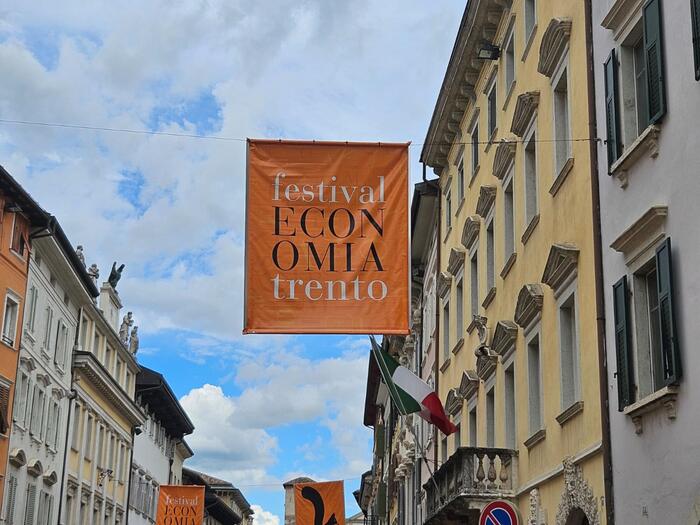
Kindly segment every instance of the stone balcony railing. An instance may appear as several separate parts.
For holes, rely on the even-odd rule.
[[[509,449],[469,447],[460,447],[434,474],[433,479],[424,484],[426,494],[427,516],[426,523],[435,524],[457,520],[463,523],[471,523],[473,516],[477,516],[481,508],[488,500],[499,499],[511,499],[515,497],[514,489],[517,485],[517,452]]]

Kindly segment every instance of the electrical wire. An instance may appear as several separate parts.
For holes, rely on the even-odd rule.
[[[62,123],[7,119],[0,119],[0,124],[11,124],[40,127],[72,129],[88,131],[95,131],[143,135],[166,136],[171,137],[234,142],[247,142],[247,138],[189,133],[166,132],[162,131],[133,129]],[[530,142],[541,143],[602,141],[602,139],[596,137],[590,138],[550,139],[511,139],[499,141],[453,142],[410,142],[410,147],[430,145],[443,145],[447,146],[460,145],[470,145],[477,144],[481,145],[507,143],[519,143]]]

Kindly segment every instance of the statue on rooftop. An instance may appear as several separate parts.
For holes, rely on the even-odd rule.
[[[129,341],[129,351],[134,355],[138,352],[139,345],[138,326],[134,326],[131,332],[131,335]]]
[[[99,276],[99,270],[97,264],[93,263],[87,270],[87,274],[96,286]]]
[[[85,257],[83,251],[83,246],[78,244],[75,251],[78,258],[84,267],[86,266]]]
[[[117,284],[121,278],[122,272],[126,264],[122,264],[117,268],[117,264],[115,260],[114,262],[108,279],[108,282],[115,291]]]
[[[119,329],[119,338],[122,343],[124,347],[128,347],[129,330],[134,321],[133,322],[133,317],[132,312],[128,312],[124,317]]]

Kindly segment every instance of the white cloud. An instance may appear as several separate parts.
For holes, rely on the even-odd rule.
[[[251,507],[254,513],[254,525],[280,525],[280,518],[272,513],[263,509],[260,505],[252,504]]]

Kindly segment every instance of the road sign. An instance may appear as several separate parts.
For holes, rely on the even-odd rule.
[[[482,511],[479,522],[479,525],[519,525],[518,515],[513,505],[505,501],[499,500],[487,504]]]

